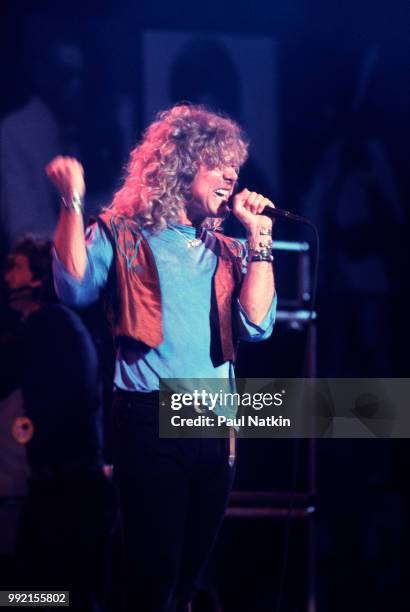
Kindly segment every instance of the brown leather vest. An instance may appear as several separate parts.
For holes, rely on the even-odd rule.
[[[116,215],[111,211],[107,211],[98,216],[98,221],[110,238],[115,254],[115,265],[114,296],[111,290],[111,322],[114,336],[131,338],[143,343],[152,348],[158,347],[163,341],[161,294],[158,272],[153,254],[148,243],[137,224],[133,221]],[[242,245],[237,240],[215,233],[218,250],[218,261],[213,280],[211,317],[212,335],[211,357],[215,366],[226,361],[234,361],[236,356],[236,322],[233,318],[233,305],[238,295],[242,277]]]

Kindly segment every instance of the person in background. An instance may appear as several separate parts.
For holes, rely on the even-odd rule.
[[[5,116],[0,123],[0,231],[5,250],[1,255],[5,256],[15,242],[23,235],[29,233],[44,237],[53,234],[57,224],[59,208],[58,200],[43,172],[44,165],[53,157],[63,150],[66,154],[79,156],[80,152],[79,126],[84,104],[83,90],[84,56],[78,40],[71,33],[63,32],[54,24],[49,24],[33,19],[22,34],[27,78],[30,85],[30,95],[26,103]]]
[[[101,412],[100,379],[96,350],[89,333],[78,315],[56,301],[53,288],[51,262],[52,242],[28,237],[20,240],[14,245],[8,258],[4,278],[8,306],[20,316],[20,322],[12,347],[9,343],[1,347],[3,355],[7,349],[8,368],[2,382],[6,392],[19,388],[23,397],[24,417],[13,424],[13,433],[26,448],[30,474],[27,497],[20,517],[17,535],[18,586],[22,589],[69,590],[72,610],[90,611],[103,610],[106,593],[106,575],[110,537],[114,515],[114,500],[111,484],[103,472],[103,459],[101,437]]]

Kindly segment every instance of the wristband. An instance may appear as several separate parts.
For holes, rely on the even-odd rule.
[[[254,252],[250,252],[247,258],[247,262],[260,262],[262,261],[266,262],[273,263],[274,259],[273,255],[270,252],[266,251],[252,251]]]
[[[65,197],[61,196],[61,201],[65,209],[69,211],[74,211],[78,215],[82,214],[83,204],[82,198],[75,189],[72,194],[70,199],[66,199]]]

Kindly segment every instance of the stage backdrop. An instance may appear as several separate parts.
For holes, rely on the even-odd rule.
[[[279,170],[278,155],[279,147],[278,118],[277,48],[274,39],[266,37],[187,32],[147,31],[143,34],[142,57],[143,125],[148,125],[159,110],[167,108],[176,102],[187,101],[206,104],[217,110],[227,113],[239,121],[248,134],[251,144],[251,157],[250,164],[257,184],[266,185],[265,189],[277,193],[279,189]]]

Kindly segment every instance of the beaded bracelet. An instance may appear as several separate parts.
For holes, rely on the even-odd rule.
[[[265,261],[271,263],[274,261],[274,256],[273,258],[272,251],[273,243],[271,237],[271,230],[268,228],[261,228],[259,231],[259,235],[265,237],[258,242],[258,238],[252,237],[252,240],[247,239],[247,248],[248,252],[247,261],[252,262]]]

